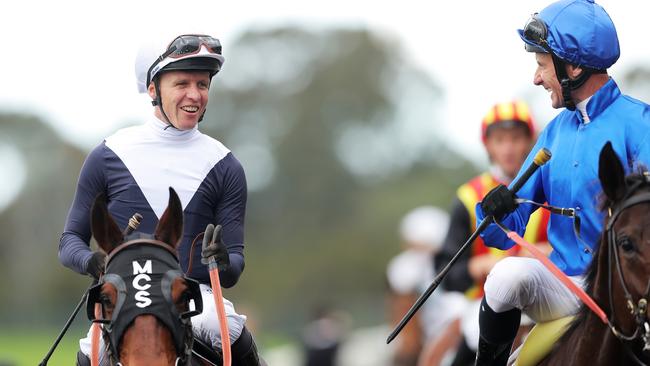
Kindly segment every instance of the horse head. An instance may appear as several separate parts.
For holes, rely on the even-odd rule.
[[[198,283],[186,277],[181,271],[176,254],[176,247],[180,241],[183,231],[183,215],[181,203],[175,191],[170,186],[168,206],[160,219],[153,236],[138,233],[125,237],[115,221],[109,213],[105,197],[101,195],[96,199],[92,209],[91,224],[93,234],[99,246],[107,255],[105,273],[99,284],[90,291],[87,309],[88,315],[93,321],[103,323],[103,342],[108,345],[107,351],[114,363],[119,362],[124,365],[171,365],[187,363],[191,352],[192,336],[190,317],[199,313],[202,309],[201,296]],[[94,319],[94,307],[98,302],[102,309],[102,319]],[[189,304],[194,301],[194,310]]]
[[[650,345],[650,330],[647,305],[650,295],[650,174],[646,171],[625,176],[623,165],[609,142],[601,150],[599,161],[599,178],[603,189],[604,199],[603,205],[606,212],[605,227],[601,238],[594,290],[594,296],[609,315],[609,321],[615,336],[628,345],[635,344],[630,349],[640,350],[641,345],[647,358]]]

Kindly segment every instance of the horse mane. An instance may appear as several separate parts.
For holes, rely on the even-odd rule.
[[[640,165],[635,173],[630,174],[625,177],[626,188],[626,192],[621,202],[627,199],[640,189],[650,187],[650,178],[648,169],[644,166]],[[602,231],[598,241],[598,248],[594,254],[591,262],[586,272],[585,279],[586,286],[584,291],[591,297],[593,297],[596,277],[598,268],[598,262],[597,258],[605,238],[605,233]],[[566,343],[574,332],[582,324],[586,321],[588,316],[592,310],[582,302],[580,307],[574,318],[562,336],[556,343],[556,345]],[[601,193],[599,200],[600,201],[599,208],[601,212],[611,207],[618,202],[613,202]]]

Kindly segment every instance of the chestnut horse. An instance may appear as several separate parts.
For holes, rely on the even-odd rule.
[[[555,345],[552,351],[539,365],[650,365],[650,328],[647,309],[647,304],[650,293],[650,175],[647,171],[626,176],[622,165],[609,141],[601,151],[599,161],[599,177],[604,193],[603,207],[606,213],[605,228],[601,236],[598,250],[586,275],[586,291],[607,314],[609,324],[605,324],[584,305],[565,333]]]
[[[197,364],[196,360],[192,361],[193,340],[190,317],[202,311],[202,301],[198,283],[182,274],[175,251],[183,232],[183,213],[180,201],[175,191],[171,187],[168,206],[160,219],[153,236],[137,233],[126,238],[108,211],[105,197],[101,196],[96,199],[92,211],[92,232],[99,246],[107,255],[106,270],[99,284],[91,289],[87,305],[88,316],[95,322],[102,323],[103,343],[107,345],[105,350],[111,363],[127,366],[146,365],[184,365]],[[94,311],[96,302],[102,306],[102,317],[95,320]]]

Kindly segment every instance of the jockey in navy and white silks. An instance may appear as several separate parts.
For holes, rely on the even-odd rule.
[[[202,313],[192,318],[194,335],[213,347],[221,347],[221,336],[207,266],[201,263],[201,238],[197,238],[210,223],[222,225],[222,237],[227,249],[230,265],[227,270],[219,274],[222,287],[231,287],[236,284],[244,268],[244,221],[247,197],[246,179],[243,168],[232,152],[219,141],[200,132],[197,126],[205,111],[210,80],[219,70],[224,61],[218,40],[208,36],[189,36],[177,37],[168,47],[152,52],[156,47],[143,47],[136,61],[136,71],[140,93],[150,91],[157,111],[142,125],[122,129],[106,139],[89,154],[82,167],[75,195],[60,242],[59,259],[66,266],[79,273],[97,276],[94,262],[103,261],[103,257],[90,249],[90,211],[96,196],[102,192],[107,196],[109,211],[121,228],[126,227],[129,219],[136,212],[144,216],[137,231],[152,234],[168,202],[168,188],[172,187],[178,194],[184,211],[183,236],[177,250],[182,270],[201,283],[204,307]],[[174,98],[165,99],[166,91],[160,84],[161,75],[171,71],[185,72],[210,71],[210,79],[197,84],[200,91],[187,98],[188,92],[181,90],[182,98],[198,101],[175,106],[183,111],[172,109]],[[224,299],[228,321],[230,339],[233,343],[233,359],[237,360],[236,347],[239,337],[245,334],[249,345],[252,339],[244,326],[247,317],[236,313],[231,302]],[[171,54],[176,43],[184,47],[199,46],[194,52]],[[89,355],[90,341],[90,337],[80,340],[82,353]],[[177,114],[186,111],[183,116],[192,128],[186,128]],[[255,349],[254,344],[245,348]]]
[[[552,4],[534,16],[519,33],[529,52],[535,52],[537,64],[534,82],[549,91],[553,108],[567,108],[551,121],[540,135],[536,144],[523,166],[528,167],[539,149],[548,148],[553,157],[533,175],[517,193],[518,197],[556,206],[576,209],[581,222],[580,237],[575,234],[572,219],[552,214],[548,229],[548,239],[553,248],[550,259],[576,283],[582,284],[583,276],[593,257],[604,218],[598,207],[600,188],[598,177],[598,162],[600,149],[609,141],[629,172],[636,166],[650,164],[650,106],[623,94],[605,71],[616,62],[620,53],[615,26],[604,9],[590,0],[562,0]],[[485,293],[479,317],[480,337],[476,365],[505,365],[523,311],[536,322],[548,321],[576,313],[580,305],[579,299],[535,259],[511,257],[498,262],[489,274],[484,287]],[[498,218],[510,229],[522,234],[535,206],[525,203],[517,205],[514,195],[502,185],[492,190],[476,208],[479,224],[488,214]],[[506,250],[514,245],[495,224],[491,224],[481,235],[486,245]]]
[[[247,196],[245,175],[241,164],[222,143],[202,133],[196,128],[186,131],[169,128],[167,124],[152,116],[145,124],[120,130],[106,139],[88,155],[81,171],[74,200],[70,210],[60,245],[59,257],[63,264],[79,273],[85,274],[92,252],[88,245],[91,236],[90,227],[90,209],[97,195],[104,192],[108,198],[110,212],[120,227],[126,227],[130,217],[137,212],[144,215],[138,231],[152,233],[168,202],[168,187],[173,187],[178,194],[184,209],[184,236],[178,248],[179,259],[183,270],[188,271],[190,246],[196,235],[202,232],[209,222],[222,224],[223,238],[228,248],[231,266],[227,271],[219,273],[223,287],[232,287],[237,281],[244,267],[243,242],[244,216]],[[201,264],[200,239],[193,250],[192,267],[189,276],[205,284],[210,284],[207,266]],[[183,167],[175,169],[169,167]]]

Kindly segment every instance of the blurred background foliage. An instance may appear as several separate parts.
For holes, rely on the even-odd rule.
[[[226,52],[227,62],[223,71],[213,81],[208,111],[200,130],[224,142],[242,162],[248,176],[249,198],[246,227],[246,269],[237,287],[224,292],[242,312],[248,313],[261,339],[295,339],[314,307],[324,303],[349,313],[358,327],[384,323],[385,263],[400,250],[396,226],[403,213],[425,203],[447,208],[457,186],[484,168],[465,159],[460,146],[450,147],[438,130],[441,123],[438,113],[445,93],[431,77],[418,68],[403,54],[399,41],[364,29],[337,28],[317,29],[283,27],[245,31]],[[0,110],[0,295],[0,333],[6,336],[10,329],[51,329],[52,340],[91,280],[63,267],[57,259],[58,240],[74,193],[77,176],[87,152],[60,137],[66,132],[54,130],[39,117],[29,114],[2,114]],[[650,69],[644,64],[629,70],[619,82],[626,92],[649,101]],[[81,313],[71,336],[74,343],[88,323]],[[50,345],[32,351],[42,357]]]

